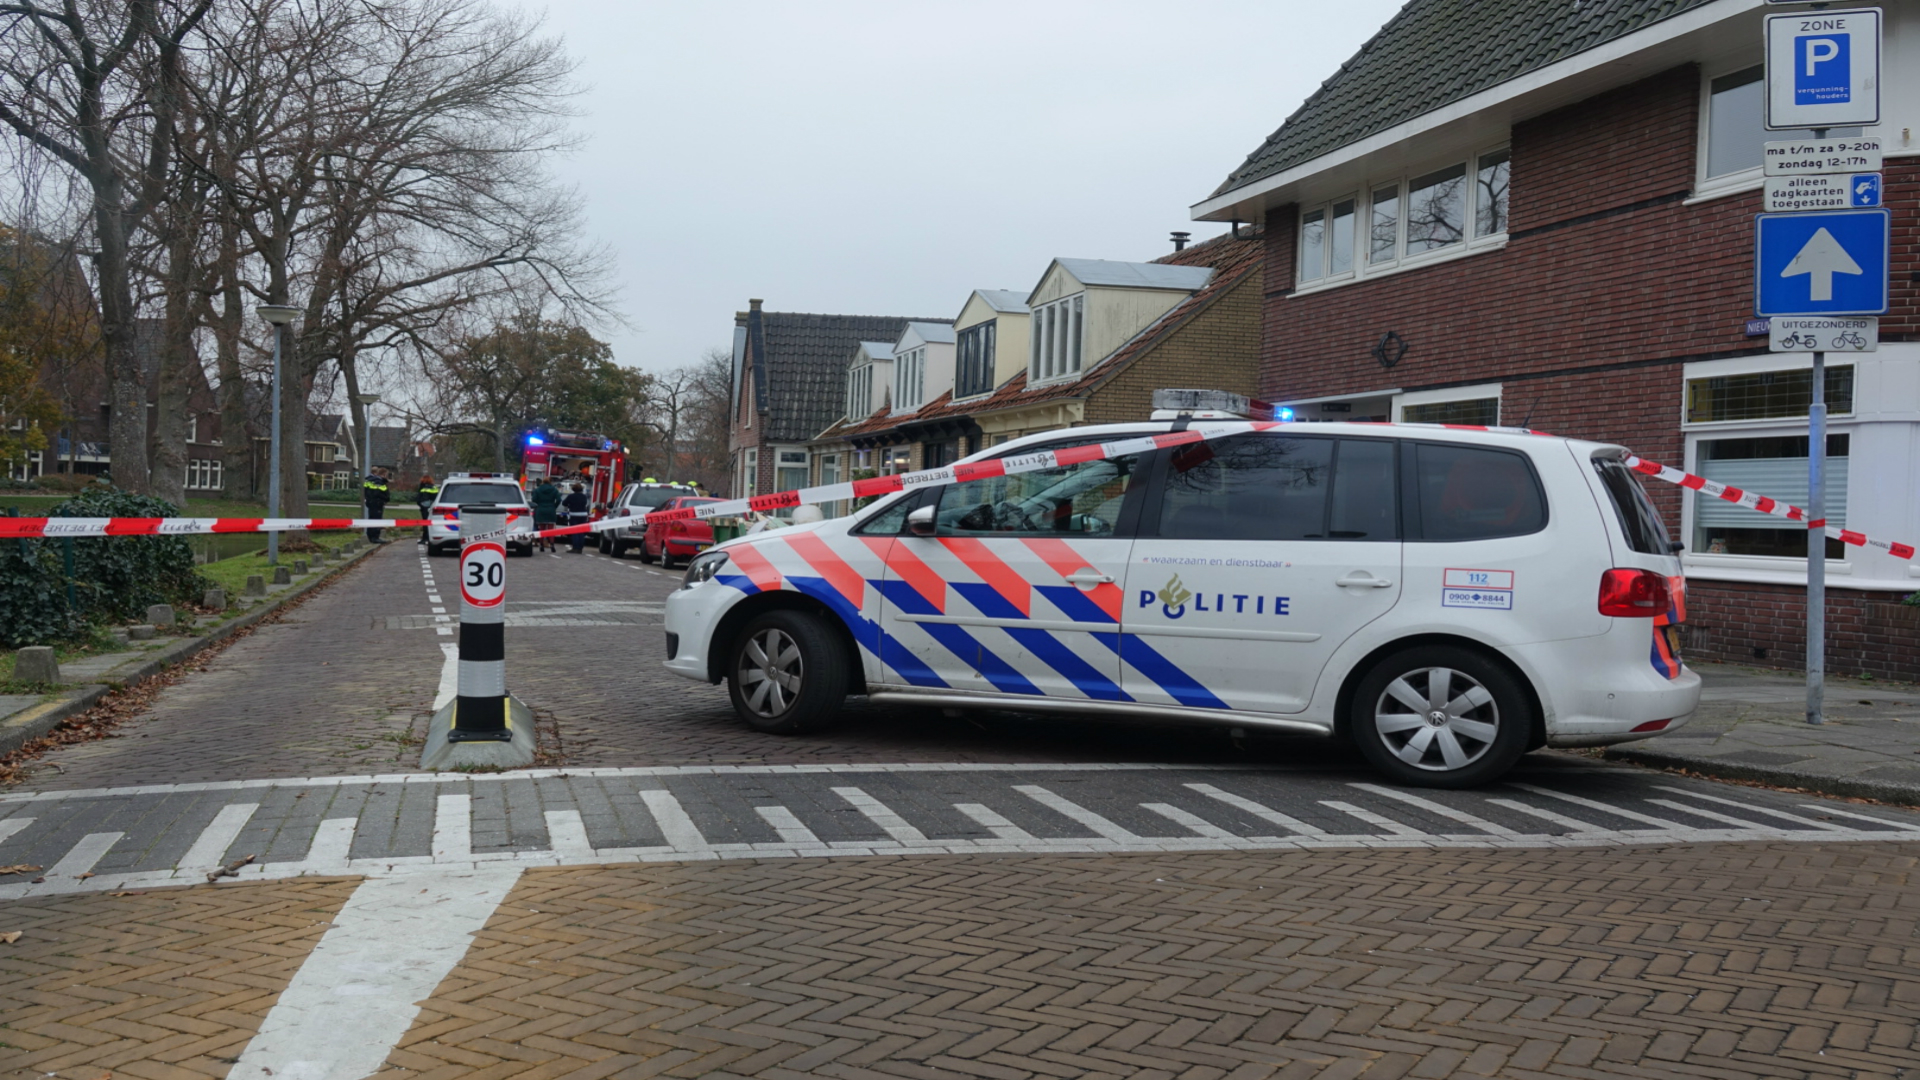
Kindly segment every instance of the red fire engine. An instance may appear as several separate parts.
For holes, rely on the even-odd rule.
[[[623,443],[598,434],[540,429],[526,434],[521,479],[523,486],[529,490],[543,478],[551,478],[564,488],[575,480],[582,483],[591,503],[598,505],[610,504],[622,490],[626,481],[627,456]]]

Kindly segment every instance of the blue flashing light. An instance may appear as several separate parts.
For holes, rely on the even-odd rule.
[[[526,436],[527,445],[532,446],[541,446],[545,444],[544,439],[536,435],[530,434]]]
[[[1295,415],[1294,410],[1283,407],[1276,410],[1276,419],[1280,421],[1290,421],[1294,419]]]

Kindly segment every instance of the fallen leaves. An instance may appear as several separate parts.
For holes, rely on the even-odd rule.
[[[37,873],[42,870],[42,867],[26,864],[15,864],[6,866],[0,866],[0,875],[5,875],[31,873]]]
[[[9,931],[7,932],[0,932],[0,943],[11,945],[19,941],[23,934],[23,931]]]
[[[235,860],[223,867],[219,867],[208,873],[207,882],[212,883],[223,877],[231,877],[236,876],[241,868],[253,862],[257,856],[250,854],[242,858]]]

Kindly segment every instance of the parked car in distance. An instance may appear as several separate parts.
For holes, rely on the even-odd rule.
[[[627,485],[606,512],[609,517],[631,517],[639,519],[674,497],[700,495],[700,490],[689,483],[642,481]],[[640,544],[647,530],[645,522],[637,519],[634,524],[597,531],[596,541],[600,553],[622,558],[627,550]]]
[[[457,554],[460,548],[459,509],[462,505],[480,504],[518,507],[519,517],[510,520],[508,527],[511,533],[529,533],[532,528],[532,509],[519,482],[509,473],[453,473],[444,478],[440,491],[429,512],[428,554]],[[508,538],[506,545],[510,554],[530,556],[533,550],[533,539],[527,536],[518,539]]]
[[[713,528],[708,521],[696,519],[654,523],[648,526],[641,541],[641,561],[651,563],[658,559],[666,569],[675,569],[681,559],[690,559],[714,544]],[[724,501],[715,497],[681,496],[669,500],[655,509],[672,510]]]

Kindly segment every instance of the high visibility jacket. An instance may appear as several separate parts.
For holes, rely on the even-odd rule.
[[[363,482],[363,498],[370,506],[375,505],[384,506],[389,500],[389,483],[384,479],[376,476],[368,475]]]
[[[424,513],[435,502],[440,490],[438,484],[424,483],[419,486],[416,495],[416,504]]]

